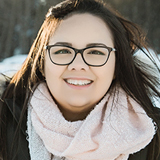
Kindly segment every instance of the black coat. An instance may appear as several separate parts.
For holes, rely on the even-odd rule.
[[[11,143],[14,137],[13,135],[14,135],[19,119],[20,119],[21,109],[17,104],[15,107],[16,112],[14,115],[13,110],[13,101],[9,99],[6,99],[5,102],[6,102],[7,110],[7,144],[8,156],[8,160],[12,159],[9,157],[11,149]],[[20,134],[20,138],[18,152],[16,159],[17,160],[30,160],[28,145],[28,141],[26,140],[27,136],[26,129],[27,131],[27,124],[26,126],[27,118],[27,113],[23,118],[23,120]],[[129,160],[147,160],[147,154],[149,151],[149,144],[147,147],[136,153],[132,155],[130,155]],[[160,156],[159,159],[157,160],[160,160]]]

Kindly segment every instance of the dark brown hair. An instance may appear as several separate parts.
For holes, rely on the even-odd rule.
[[[149,48],[146,44],[145,37],[143,33],[139,27],[133,23],[127,20],[113,10],[106,7],[104,3],[93,0],[68,0],[50,8],[42,25],[26,59],[21,69],[14,75],[2,96],[2,99],[0,105],[0,149],[2,155],[5,160],[6,158],[6,143],[5,138],[7,117],[6,116],[6,106],[4,102],[6,98],[7,99],[12,98],[16,104],[16,100],[20,101],[20,106],[22,106],[21,118],[18,126],[17,127],[17,131],[20,130],[20,125],[23,119],[23,115],[26,114],[27,104],[29,97],[32,92],[32,87],[38,83],[45,80],[43,69],[44,64],[45,50],[45,46],[47,45],[51,35],[53,35],[61,20],[75,13],[81,14],[82,13],[89,13],[99,17],[107,24],[111,31],[113,35],[114,39],[114,43],[116,50],[116,62],[115,77],[114,81],[112,85],[119,83],[123,89],[143,107],[149,117],[151,117],[156,124],[158,128],[157,133],[150,146],[150,151],[148,154],[148,160],[156,160],[159,153],[160,143],[159,127],[160,125],[157,118],[157,114],[155,110],[155,106],[153,105],[151,97],[154,96],[160,98],[160,93],[156,88],[159,84],[158,80],[154,76],[150,74],[146,64],[139,60],[134,54],[136,50],[140,50],[146,54],[148,54],[143,50]]]

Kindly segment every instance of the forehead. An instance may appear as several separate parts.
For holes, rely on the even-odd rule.
[[[77,44],[82,47],[88,43],[104,43],[109,46],[113,46],[113,41],[112,34],[109,28],[105,22],[100,18],[95,16],[88,13],[85,13],[81,14],[75,14],[61,21],[61,22],[53,35],[50,39],[49,44],[53,44],[57,42],[68,42],[76,46]]]

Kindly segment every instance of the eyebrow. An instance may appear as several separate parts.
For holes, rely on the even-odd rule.
[[[53,45],[63,45],[72,46],[72,44],[67,42],[57,42]]]
[[[90,43],[86,45],[86,47],[99,46],[107,46],[105,44],[101,43]],[[53,45],[66,45],[72,47],[72,43],[66,42],[57,42]]]
[[[101,43],[89,43],[91,44],[87,44],[86,47],[97,46],[107,46],[105,44]]]

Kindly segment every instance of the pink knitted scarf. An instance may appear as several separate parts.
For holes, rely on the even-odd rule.
[[[62,114],[53,100],[47,88],[45,83],[41,83],[34,92],[29,104],[28,117],[28,137],[31,160],[50,160],[51,154],[52,154],[56,157],[66,157],[67,160],[127,160],[129,155],[136,152],[140,150],[150,143],[155,133],[155,128],[151,118],[148,117],[145,112],[140,105],[125,93],[120,87],[116,87],[116,93],[114,94],[108,93],[95,107],[86,118],[85,120],[81,121],[70,122],[64,119]]]

